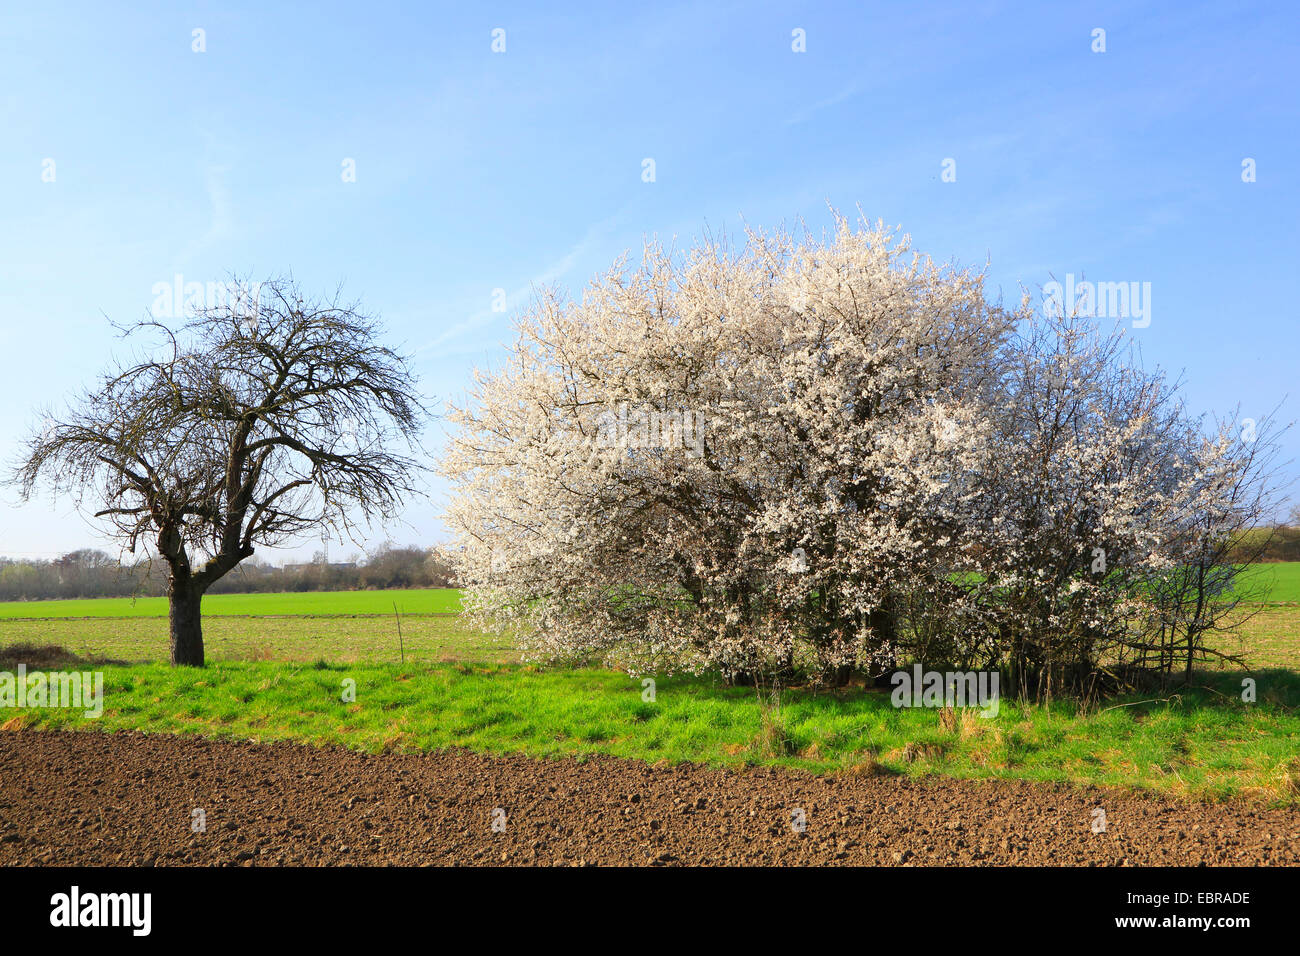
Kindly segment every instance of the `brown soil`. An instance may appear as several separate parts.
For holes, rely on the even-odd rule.
[[[286,744],[263,745],[130,733],[12,731],[0,733],[0,864],[53,865],[631,864],[888,865],[1047,864],[1300,864],[1300,810],[1179,802],[1145,795],[1024,783],[865,776],[818,776],[775,769],[727,770],[690,765],[659,767],[613,758],[543,760],[520,756],[485,756],[463,751],[378,756]],[[206,813],[206,832],[191,832],[193,809]],[[1106,832],[1092,833],[1095,807],[1105,809]],[[504,810],[504,832],[493,832],[494,809]],[[791,823],[796,808],[807,823],[801,834]]]

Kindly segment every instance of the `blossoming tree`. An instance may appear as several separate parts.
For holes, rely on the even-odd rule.
[[[891,658],[898,629],[899,595],[942,584],[961,560],[965,513],[978,488],[968,478],[980,469],[990,422],[980,413],[995,380],[997,355],[1025,306],[1009,311],[985,301],[980,274],[939,266],[911,252],[907,237],[841,220],[827,239],[751,233],[739,251],[713,241],[679,256],[651,243],[635,270],[622,259],[573,303],[550,291],[519,321],[517,338],[503,369],[479,375],[469,399],[449,415],[456,429],[443,465],[455,488],[448,518],[456,531],[470,610],[497,624],[518,625],[533,650],[549,656],[612,655],[628,667],[718,668],[733,678],[802,661],[840,680],[852,665]]]

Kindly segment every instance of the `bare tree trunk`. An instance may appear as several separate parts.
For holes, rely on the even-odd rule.
[[[838,688],[847,686],[854,672],[854,665],[850,663],[838,665],[829,669],[826,676],[827,682],[830,686]]]
[[[870,612],[867,617],[867,624],[873,631],[875,636],[873,641],[876,646],[887,644],[891,646],[895,645],[898,637],[898,603],[892,594],[887,594],[881,605]]]
[[[171,665],[204,667],[204,650],[202,634],[200,608],[202,591],[195,587],[173,584],[169,597],[169,628]]]

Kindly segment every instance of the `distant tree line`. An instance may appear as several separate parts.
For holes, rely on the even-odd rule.
[[[450,566],[437,548],[401,547],[386,543],[362,559],[331,563],[319,552],[311,562],[276,567],[252,557],[214,584],[209,593],[257,593],[406,588],[433,588],[454,586]],[[52,560],[17,560],[0,557],[0,600],[86,599],[103,597],[162,596],[168,594],[168,568],[162,561],[121,563],[103,550],[81,549]]]
[[[1271,562],[1300,561],[1300,504],[1290,511],[1289,522],[1277,522],[1270,525],[1252,529],[1241,536],[1241,540],[1233,550],[1232,559],[1238,561],[1246,561],[1246,555],[1258,552],[1258,561]]]

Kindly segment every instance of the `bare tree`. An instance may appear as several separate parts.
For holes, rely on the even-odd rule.
[[[169,326],[152,318],[125,328],[123,335],[160,335],[162,344],[128,364],[119,363],[71,403],[65,415],[47,414],[44,427],[29,439],[11,478],[26,500],[40,484],[103,520],[132,553],[139,546],[165,560],[169,570],[171,662],[201,667],[204,662],[200,607],[204,591],[262,545],[272,545],[312,532],[352,533],[355,522],[394,516],[407,495],[417,491],[419,432],[428,414],[406,357],[378,343],[379,322],[337,296],[305,302],[292,280],[277,279],[259,284],[257,297],[232,298],[200,309],[195,317]]]

